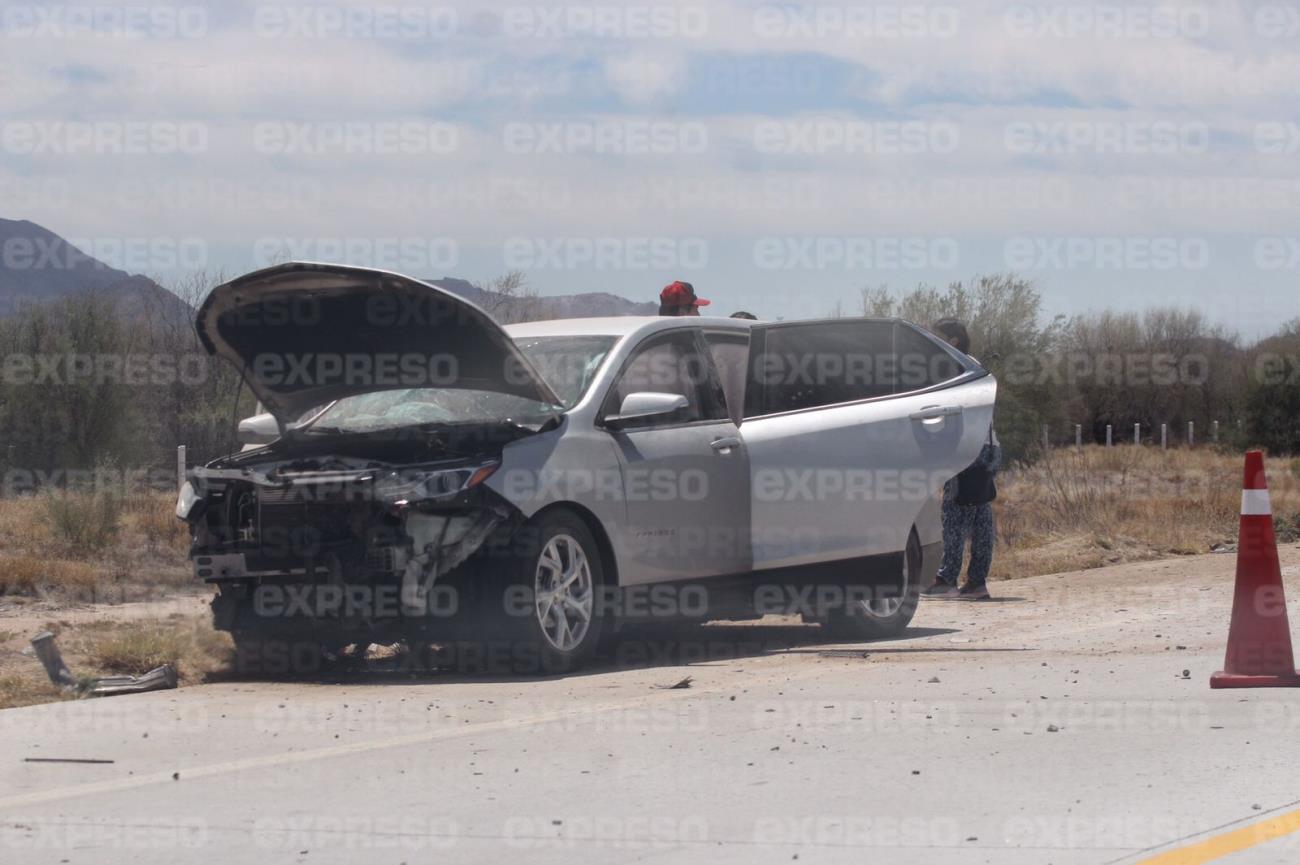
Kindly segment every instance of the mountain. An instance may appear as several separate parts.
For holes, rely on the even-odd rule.
[[[0,317],[11,315],[24,303],[47,301],[87,291],[112,299],[125,317],[136,318],[148,311],[190,315],[191,311],[180,299],[145,276],[131,274],[114,268],[88,255],[58,235],[31,221],[0,219]]]
[[[0,219],[0,317],[9,316],[24,303],[48,301],[88,290],[113,299],[127,318],[162,315],[192,318],[193,310],[183,300],[147,277],[118,270],[89,255],[50,230],[30,221]],[[447,277],[426,280],[478,305],[503,322],[542,319],[656,314],[657,302],[640,303],[612,294],[600,292],[552,296],[514,296],[481,288],[459,278]]]
[[[479,287],[465,280],[453,277],[425,278],[429,282],[477,305],[503,322],[550,319],[594,317],[655,315],[658,310],[658,302],[639,303],[617,295],[603,292],[594,292],[568,295],[515,297]]]

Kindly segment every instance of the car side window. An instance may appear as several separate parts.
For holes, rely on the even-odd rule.
[[[894,322],[881,320],[850,319],[827,322],[812,322],[770,326],[756,332],[750,355],[746,387],[746,416],[803,409],[892,395],[895,391]]]
[[[897,323],[895,327],[895,338],[894,351],[897,361],[897,379],[895,387],[895,393],[907,393],[938,385],[961,376],[966,371],[952,355],[930,338],[905,324]]]
[[[694,331],[684,330],[650,338],[639,346],[632,357],[625,365],[618,379],[611,389],[604,405],[604,416],[616,415],[625,398],[631,393],[644,392],[676,394],[687,397],[688,405],[673,414],[629,423],[628,427],[686,423],[705,419],[710,416],[705,385],[710,379],[710,371],[697,350]]]
[[[704,336],[712,357],[715,369],[728,407],[734,407],[737,417],[743,404],[745,389],[745,378],[749,357],[750,343],[748,334],[741,332],[706,331]]]

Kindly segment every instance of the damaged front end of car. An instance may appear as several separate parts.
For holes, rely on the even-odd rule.
[[[190,472],[178,500],[177,515],[192,528],[191,556],[196,577],[219,588],[213,606],[215,627],[238,634],[273,630],[283,636],[320,635],[335,643],[390,641],[416,634],[438,634],[441,620],[454,618],[464,609],[463,585],[445,580],[497,534],[508,535],[521,521],[517,510],[483,483],[501,464],[490,456],[402,465],[348,456],[293,457],[292,446],[280,445],[222,460]]]
[[[474,593],[473,563],[495,539],[507,541],[523,519],[518,510],[484,482],[501,467],[504,448],[512,441],[555,426],[558,400],[509,338],[486,313],[441,289],[396,274],[341,266],[292,263],[249,274],[215,288],[198,312],[195,329],[209,353],[232,362],[280,431],[271,443],[216,460],[187,474],[175,513],[192,527],[191,557],[197,578],[214,585],[213,624],[236,638],[310,640],[327,647],[445,637],[463,623]]]

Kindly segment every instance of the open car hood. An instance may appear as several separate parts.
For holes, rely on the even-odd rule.
[[[559,399],[500,326],[480,308],[438,287],[392,272],[330,264],[290,262],[249,273],[214,288],[197,312],[195,327],[206,352],[234,363],[255,395],[283,428],[308,410],[340,398],[379,391],[422,387],[479,390],[508,394],[559,406]]]

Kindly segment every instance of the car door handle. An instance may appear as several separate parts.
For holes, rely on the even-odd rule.
[[[738,437],[732,436],[727,436],[713,440],[710,444],[713,449],[721,453],[729,452],[732,448],[736,448],[741,445],[741,441]]]
[[[941,419],[948,416],[959,415],[963,414],[963,407],[960,405],[947,405],[945,406],[931,406],[925,407],[909,415],[910,419],[916,421],[932,421]]]

